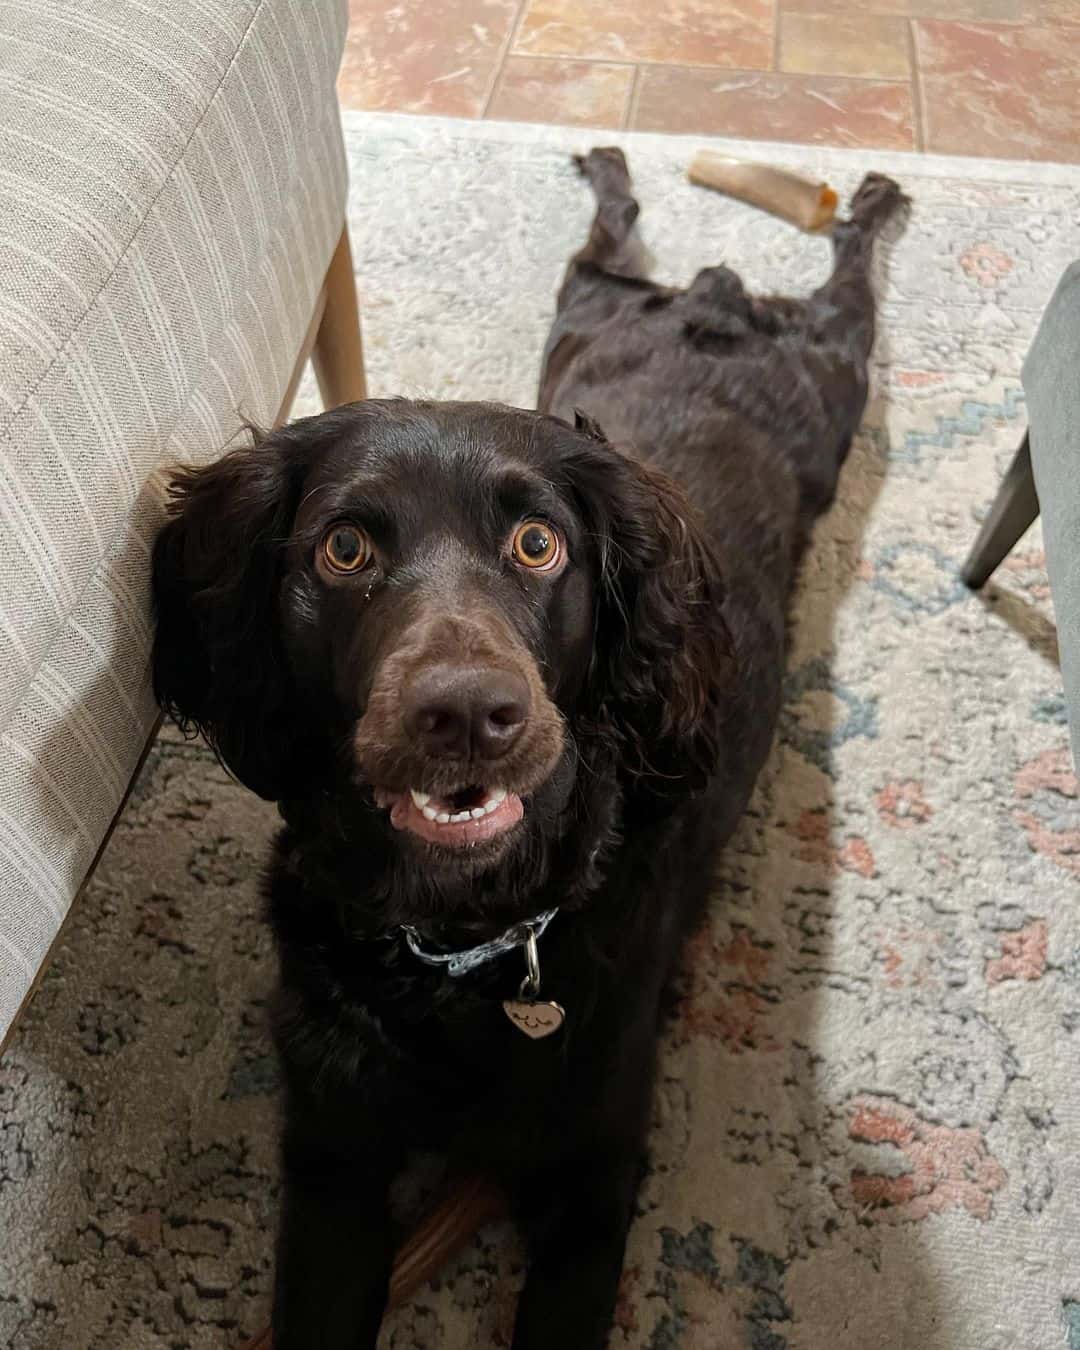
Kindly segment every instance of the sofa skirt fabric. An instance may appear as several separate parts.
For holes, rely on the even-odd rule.
[[[19,1008],[124,795],[156,716],[148,680],[152,629],[148,592],[150,552],[163,507],[163,468],[177,461],[207,462],[221,454],[246,417],[269,422],[281,401],[345,216],[346,176],[335,84],[348,16],[345,0],[179,0],[166,6],[131,0],[8,0],[0,9],[0,738],[0,1036]]]

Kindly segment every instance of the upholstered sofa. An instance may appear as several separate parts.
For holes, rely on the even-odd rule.
[[[346,174],[335,87],[347,18],[346,0],[45,0],[0,6],[0,918],[0,1038],[27,997],[117,813],[157,721],[148,666],[152,634],[148,581],[151,542],[161,517],[161,468],[177,460],[206,461],[220,454],[246,417],[269,424],[285,415],[304,358],[312,347],[327,402],[363,396],[363,379],[345,214]]]

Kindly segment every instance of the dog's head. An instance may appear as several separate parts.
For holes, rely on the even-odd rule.
[[[236,776],[262,796],[287,802],[328,794],[365,812],[388,844],[434,875],[486,872],[542,831],[552,836],[570,828],[576,784],[602,759],[625,790],[668,794],[692,789],[714,764],[729,661],[720,576],[705,528],[675,483],[609,445],[586,418],[575,427],[542,415],[490,405],[369,401],[298,422],[173,480],[172,516],[156,543],[153,577],[158,626],[153,672],[159,701],[184,726],[201,730]]]

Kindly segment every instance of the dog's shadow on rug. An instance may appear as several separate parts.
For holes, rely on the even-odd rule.
[[[918,1325],[934,1324],[935,1282],[916,1219],[932,1158],[906,1108],[878,1091],[875,1056],[845,1045],[847,1030],[873,1017],[869,993],[848,971],[843,948],[864,925],[860,884],[877,873],[875,860],[851,807],[879,786],[851,776],[849,753],[877,736],[875,705],[846,686],[833,661],[839,647],[859,639],[845,623],[844,597],[868,578],[862,540],[885,478],[889,453],[884,401],[871,404],[830,514],[819,524],[795,605],[785,704],[776,747],[746,817],[722,859],[711,919],[690,946],[664,1043],[649,1166],[629,1250],[614,1346],[658,1350],[669,1347],[865,1350],[853,1315],[850,1334],[844,1309],[884,1300],[897,1309],[893,1348],[932,1344],[905,1337],[906,1309],[918,1308]],[[833,1079],[842,1065],[844,1086]]]
[[[660,1059],[650,1151],[630,1237],[611,1347],[622,1350],[867,1350],[859,1309],[894,1309],[889,1350],[947,1350],[924,1331],[941,1323],[938,1286],[921,1224],[941,1197],[932,1130],[883,1088],[871,1037],[849,1034],[873,1023],[875,1005],[844,948],[891,922],[885,912],[866,918],[876,899],[864,885],[878,868],[859,821],[866,800],[883,794],[859,754],[877,738],[876,704],[843,680],[866,641],[844,604],[853,588],[869,584],[865,534],[888,470],[887,398],[872,402],[842,478],[837,503],[818,527],[795,604],[785,703],[776,747],[745,818],[721,861],[710,919],[689,946],[681,978],[672,992]],[[523,1253],[506,1226],[486,1228],[436,1282],[390,1318],[381,1346],[509,1345]]]
[[[837,1307],[885,1297],[897,1310],[896,1348],[905,1347],[904,1308],[934,1304],[934,1281],[906,1200],[926,1163],[903,1109],[874,1091],[874,1063],[857,1066],[865,1090],[840,1098],[826,1076],[842,1058],[846,1019],[870,1016],[864,992],[845,975],[843,905],[859,905],[859,879],[873,875],[874,859],[848,817],[853,795],[873,789],[844,779],[836,761],[876,733],[874,707],[843,684],[833,665],[844,636],[844,597],[864,581],[863,536],[887,469],[884,403],[872,404],[841,481],[837,503],[818,527],[795,605],[786,699],[777,745],[746,817],[723,858],[711,920],[692,943],[664,1037],[650,1154],[630,1241],[612,1346],[617,1350],[865,1349],[835,1332]],[[206,749],[167,729],[150,757],[121,826],[0,1069],[0,1191],[14,1283],[0,1292],[34,1350],[229,1346],[260,1329],[267,1311],[276,1189],[275,1077],[261,1006],[272,968],[257,895],[258,870],[274,825],[273,810],[228,780]],[[522,1251],[507,1225],[486,1229],[432,1286],[389,1319],[381,1344],[438,1350],[509,1343]],[[807,1289],[808,1255],[834,1252],[835,1283]]]

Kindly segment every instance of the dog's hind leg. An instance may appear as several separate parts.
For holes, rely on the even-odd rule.
[[[644,251],[636,234],[635,225],[641,208],[632,192],[629,172],[624,153],[617,147],[593,148],[587,155],[574,157],[580,172],[589,182],[597,201],[597,208],[586,244],[572,260],[572,264],[590,262],[621,276],[643,276],[645,269]]]
[[[836,223],[833,232],[834,268],[828,280],[792,313],[795,326],[806,336],[801,358],[804,372],[816,385],[825,422],[816,435],[802,445],[796,457],[796,467],[810,520],[829,505],[835,494],[839,476],[865,409],[869,385],[869,359],[875,336],[876,305],[872,274],[874,243],[884,226],[908,204],[898,185],[882,175],[868,174],[852,198],[847,219]]]
[[[598,276],[644,281],[648,270],[649,256],[634,228],[641,208],[632,192],[628,167],[622,151],[616,147],[593,148],[587,155],[573,157],[582,175],[588,180],[596,197],[597,207],[586,243],[571,259],[558,300],[560,311],[579,297]]]
[[[647,299],[676,294],[646,279],[650,258],[634,227],[640,208],[632,192],[626,160],[620,148],[595,148],[586,155],[573,157],[582,175],[590,182],[598,204],[585,245],[571,258],[557,299],[558,318],[549,335],[543,357],[537,407],[549,411],[556,403],[556,391],[568,368],[581,356],[602,324],[608,320],[631,291]]]
[[[811,337],[816,343],[838,347],[855,361],[866,364],[874,342],[876,305],[872,284],[872,267],[875,241],[885,226],[907,208],[908,200],[894,181],[882,175],[871,173],[866,176],[852,198],[847,219],[837,222],[833,229],[834,268],[830,278],[807,301],[807,317]]]

